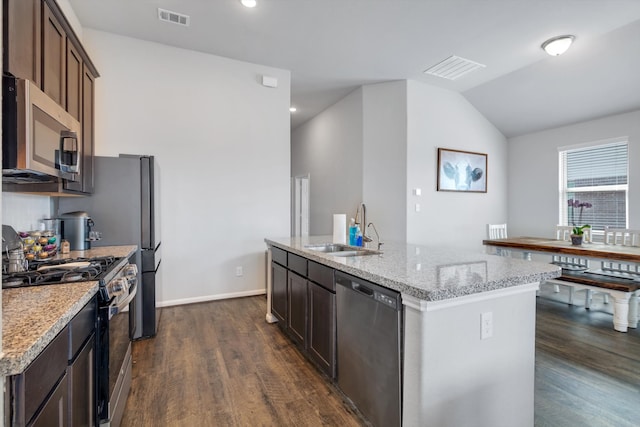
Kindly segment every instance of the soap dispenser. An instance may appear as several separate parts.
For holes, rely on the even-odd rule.
[[[355,246],[363,247],[363,236],[362,231],[358,223],[356,223],[356,241]]]
[[[352,246],[356,246],[357,240],[357,233],[358,227],[356,226],[355,219],[351,217],[350,221],[349,232],[349,245]]]

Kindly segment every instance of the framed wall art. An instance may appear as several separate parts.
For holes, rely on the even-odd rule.
[[[442,191],[470,192],[487,193],[487,169],[488,163],[487,154],[441,148],[438,148],[438,159],[437,190]]]

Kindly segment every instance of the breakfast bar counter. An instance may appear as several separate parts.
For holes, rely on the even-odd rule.
[[[522,260],[485,254],[482,250],[475,251],[452,247],[417,245],[393,242],[384,242],[382,254],[340,257],[310,249],[317,245],[331,243],[332,236],[311,236],[274,239],[265,239],[266,243],[328,266],[400,292],[406,297],[411,297],[425,301],[440,301],[547,280],[560,276],[562,269],[553,265],[541,263],[533,263]]]

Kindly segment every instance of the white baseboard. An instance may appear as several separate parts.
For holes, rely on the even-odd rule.
[[[159,302],[157,305],[159,307],[165,307],[197,303],[218,300],[235,298],[251,296],[262,295],[266,294],[266,289],[257,289],[259,290],[254,290],[239,292],[221,294],[190,298],[179,299]]]

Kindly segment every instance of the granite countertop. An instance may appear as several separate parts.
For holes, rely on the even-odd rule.
[[[122,245],[120,246],[111,246],[97,247],[86,250],[79,250],[71,251],[67,254],[58,253],[53,259],[80,258],[93,258],[107,256],[113,256],[118,258],[131,256],[137,249],[137,245]]]
[[[98,291],[98,280],[84,282],[6,289],[2,289],[2,356],[0,360],[0,375],[5,376],[19,374],[26,368]],[[72,251],[68,254],[58,254],[55,259],[84,257],[88,258],[105,256],[128,257],[138,249],[135,245],[101,247],[82,251]]]
[[[21,373],[26,368],[98,291],[98,282],[94,281],[63,284],[7,289],[2,290],[2,332],[3,356],[0,360],[0,374],[6,376]]]
[[[486,254],[481,248],[476,251],[468,249],[416,245],[385,241],[382,254],[348,257],[338,257],[325,253],[309,250],[306,246],[332,242],[332,236],[308,236],[310,237],[266,238],[266,243],[336,269],[426,301],[439,301],[477,293],[543,281],[561,276],[561,269],[555,265]]]

